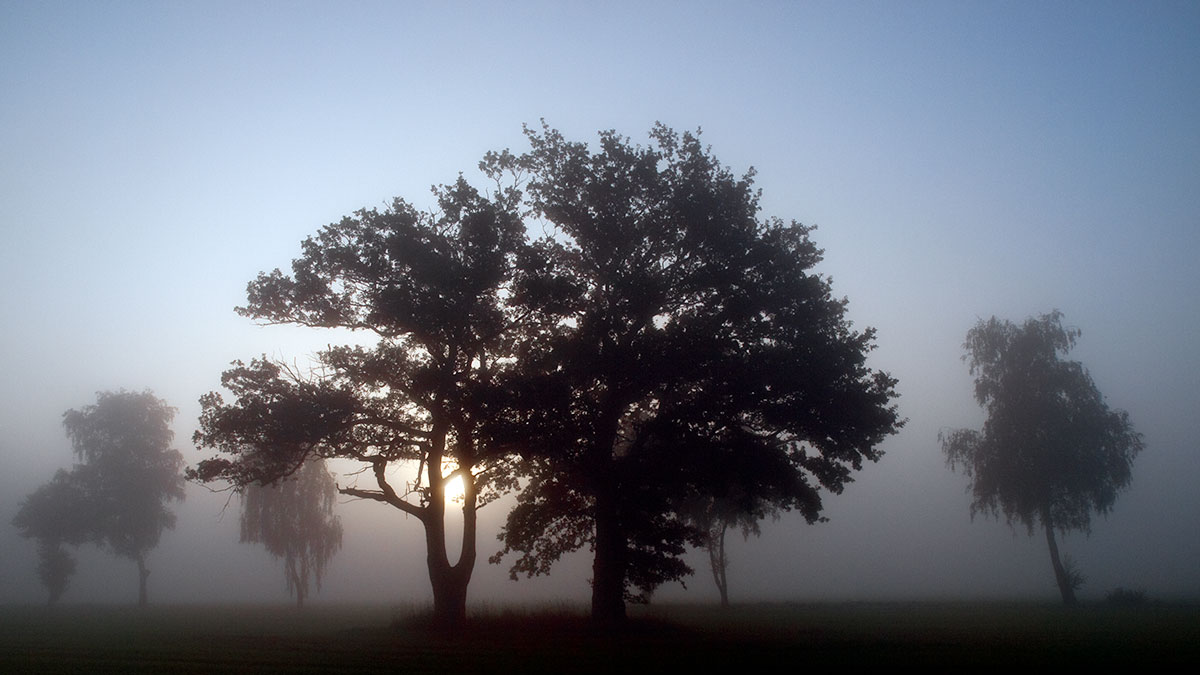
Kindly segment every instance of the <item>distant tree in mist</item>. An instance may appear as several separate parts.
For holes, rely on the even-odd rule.
[[[319,592],[326,566],[341,546],[343,532],[340,520],[333,512],[337,496],[337,484],[327,470],[323,460],[313,459],[308,461],[292,475],[269,485],[250,484],[242,492],[241,541],[263,544],[272,556],[283,560],[287,589],[295,597],[298,607],[302,607],[313,583]]]
[[[60,594],[75,566],[60,545],[90,542],[121,557],[129,558],[137,564],[139,583],[139,605],[148,603],[146,555],[157,545],[163,530],[174,526],[175,516],[166,503],[184,499],[181,453],[169,447],[174,434],[169,427],[176,411],[150,392],[134,393],[122,391],[98,393],[97,404],[65,412],[63,424],[72,443],[78,462],[70,471],[59,470],[52,481],[28,496],[13,522],[23,536],[36,538],[44,554],[38,569],[53,598]]]
[[[1067,557],[1060,555],[1054,532],[1089,531],[1092,513],[1107,514],[1120,490],[1130,483],[1133,458],[1144,448],[1125,411],[1110,410],[1087,371],[1079,362],[1060,359],[1073,347],[1081,331],[1063,326],[1061,313],[1055,311],[1018,325],[993,318],[980,322],[968,332],[964,347],[971,374],[975,376],[975,398],[988,414],[982,430],[957,429],[938,435],[951,470],[960,467],[970,479],[974,498],[970,513],[1003,514],[1010,524],[1022,523],[1032,536],[1035,525],[1044,530],[1057,583],[1064,603],[1073,606],[1082,577]]]
[[[66,589],[75,570],[75,562],[63,545],[78,545],[90,539],[95,511],[85,501],[87,492],[80,483],[82,472],[59,470],[52,480],[31,493],[22,503],[12,522],[23,537],[36,539],[39,558],[37,568],[39,579],[47,589],[50,603],[56,603]]]
[[[61,543],[55,543],[43,540],[38,543],[38,559],[37,572],[40,580],[46,588],[49,594],[48,603],[53,604],[58,600],[66,589],[70,579],[76,568],[76,561],[63,547]]]
[[[726,551],[726,534],[732,529],[740,531],[744,539],[761,534],[760,521],[769,516],[778,520],[779,510],[759,500],[746,503],[731,497],[715,497],[709,496],[696,499],[683,508],[683,514],[689,524],[701,532],[703,547],[708,554],[710,569],[719,593],[722,607],[729,607],[728,578],[729,558]]]

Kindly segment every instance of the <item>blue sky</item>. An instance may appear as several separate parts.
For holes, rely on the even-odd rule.
[[[970,325],[993,314],[1014,320],[1058,308],[1084,333],[1076,351],[1114,407],[1127,408],[1149,447],[1134,467],[1134,485],[1088,536],[1067,538],[1095,596],[1118,584],[1200,596],[1197,479],[1200,271],[1200,4],[1185,2],[956,2],[322,3],[146,2],[46,3],[0,2],[0,292],[4,377],[0,382],[0,520],[9,520],[21,498],[71,459],[59,415],[92,402],[96,390],[151,388],[179,409],[176,440],[190,462],[203,456],[190,445],[200,395],[216,387],[227,362],[260,354],[299,359],[338,337],[256,326],[232,313],[256,273],[289,264],[304,237],[360,207],[381,205],[395,196],[428,205],[430,186],[463,175],[482,185],[475,165],[487,150],[524,147],[521,126],[541,119],[582,141],[609,127],[641,142],[656,119],[680,130],[700,129],[716,155],[738,173],[755,166],[765,214],[813,224],[837,293],[848,297],[854,322],[879,329],[875,365],[898,375],[907,427],[841,496],[828,500],[831,521],[813,528],[787,517],[738,550],[731,576],[735,597],[854,597],[1054,594],[1043,546],[993,521],[969,522],[964,479],[945,469],[935,438],[939,429],[980,423],[959,344]],[[238,574],[240,593],[282,598],[283,584],[263,552],[236,546],[236,526],[218,517],[225,498],[192,488],[176,533],[165,536],[156,574],[196,580],[179,586],[178,600],[206,594],[202,580]],[[327,593],[370,598],[353,579],[374,578],[399,600],[426,597],[415,524],[371,505],[346,504],[347,547],[333,565]],[[509,585],[502,570],[481,565],[473,592],[481,600],[541,594],[586,597],[586,564],[568,563],[553,580]],[[32,546],[6,533],[0,601],[33,599]],[[66,599],[106,598],[107,585],[82,573]],[[699,576],[680,597],[707,598],[707,579]]]

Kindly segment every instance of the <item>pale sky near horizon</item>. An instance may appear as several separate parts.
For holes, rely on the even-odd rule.
[[[729,579],[734,600],[1025,597],[1055,599],[1044,541],[990,519],[969,519],[965,478],[944,467],[937,431],[982,422],[961,357],[962,336],[979,319],[995,315],[1016,321],[1057,308],[1083,333],[1076,351],[1113,407],[1127,410],[1148,446],[1112,513],[1062,545],[1089,578],[1083,596],[1097,598],[1116,586],[1144,588],[1152,595],[1200,597],[1200,451],[1200,270],[1200,4],[1193,2],[610,2],[348,2],[0,2],[0,350],[0,602],[41,602],[32,547],[8,525],[22,497],[72,461],[60,414],[93,402],[96,390],[149,388],[178,408],[175,443],[191,464],[206,456],[191,445],[200,395],[215,388],[228,362],[264,354],[299,360],[332,337],[257,326],[233,313],[257,272],[289,265],[303,238],[361,207],[380,206],[397,196],[428,206],[430,186],[463,176],[483,187],[476,164],[488,149],[524,149],[521,127],[543,119],[577,141],[611,128],[642,143],[654,121],[702,133],[717,157],[739,174],[754,166],[766,215],[812,224],[836,293],[848,297],[853,321],[879,330],[872,364],[897,376],[906,427],[840,496],[826,498],[829,522],[808,527],[795,515],[767,525],[761,538],[737,543]],[[225,498],[191,486],[177,525],[152,556],[151,601],[285,600],[283,578],[264,550],[237,543],[236,501],[222,519]],[[343,504],[347,538],[318,600],[428,601],[419,524],[380,505]],[[514,582],[481,559],[494,550],[499,511],[486,514],[472,601],[586,600],[588,559],[570,559],[548,579]],[[121,602],[137,593],[132,565],[87,553],[64,602]],[[664,587],[662,598],[708,601],[716,597],[700,556],[693,557],[698,572],[686,589]]]

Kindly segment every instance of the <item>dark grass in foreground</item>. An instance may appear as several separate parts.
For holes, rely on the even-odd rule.
[[[289,607],[219,606],[131,607],[81,606],[0,608],[0,672],[490,672],[608,672],[649,668],[738,668],[795,669],[813,665],[1139,665],[1200,663],[1200,605],[1091,606],[1070,610],[1051,605],[1012,603],[882,603],[878,604],[765,604],[740,606],[724,611],[716,607],[675,605],[635,608],[628,628],[612,634],[596,634],[581,613],[562,608],[538,610],[486,610],[475,613],[465,630],[450,636],[428,628],[419,612],[376,606],[312,606],[301,611]]]

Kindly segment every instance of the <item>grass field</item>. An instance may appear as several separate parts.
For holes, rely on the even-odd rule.
[[[1098,605],[1070,610],[1051,605],[1012,603],[856,603],[848,604],[757,604],[730,608],[679,605],[634,607],[629,628],[614,635],[596,635],[580,614],[561,608],[527,611],[496,608],[476,612],[464,633],[446,636],[423,629],[419,612],[377,606],[313,606],[300,611],[290,607],[221,606],[127,607],[110,606],[0,607],[0,672],[454,672],[620,672],[647,667],[669,671],[735,669],[797,670],[814,665],[850,666],[1069,665],[1135,666],[1200,663],[1200,606],[1159,604],[1121,608]]]

